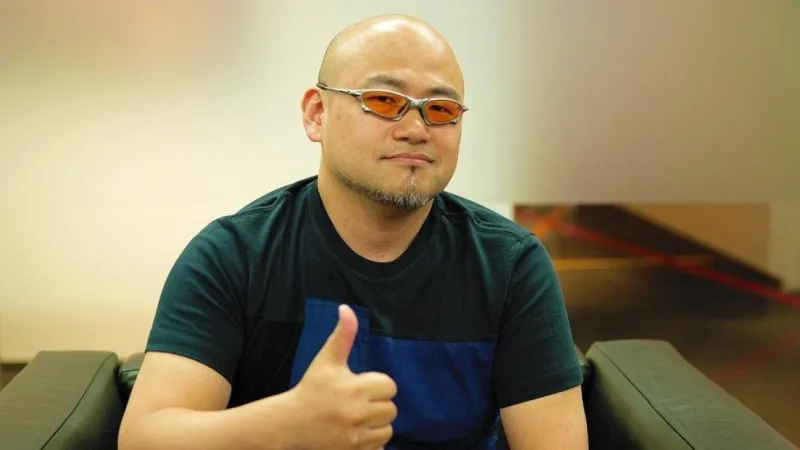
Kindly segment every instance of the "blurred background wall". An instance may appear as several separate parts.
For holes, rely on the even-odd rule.
[[[460,165],[449,190],[485,203],[509,216],[515,203],[617,203],[702,241],[782,279],[788,289],[800,289],[800,125],[800,57],[800,2],[789,0],[563,1],[506,1],[496,5],[477,0],[430,2],[347,1],[243,2],[184,0],[165,2],[7,1],[0,3],[0,179],[0,357],[6,361],[26,360],[42,349],[102,348],[125,354],[142,350],[165,275],[183,247],[210,220],[233,211],[269,190],[316,172],[319,150],[306,140],[301,126],[300,97],[313,82],[328,40],[346,24],[380,13],[401,12],[418,15],[437,27],[452,43],[465,72],[467,105]]]

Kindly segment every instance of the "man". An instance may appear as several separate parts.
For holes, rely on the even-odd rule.
[[[558,281],[544,247],[531,233],[475,203],[444,191],[456,168],[465,106],[463,76],[450,47],[434,29],[414,17],[390,15],[365,20],[343,30],[330,44],[319,73],[319,84],[306,92],[302,100],[303,121],[308,138],[322,145],[319,175],[273,191],[234,214],[214,220],[191,241],[176,262],[164,286],[141,370],[121,425],[120,449],[408,449],[425,448],[492,449],[499,417],[512,449],[585,449],[588,444],[580,390],[581,376]]]

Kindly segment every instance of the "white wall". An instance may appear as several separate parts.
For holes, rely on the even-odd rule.
[[[207,221],[236,209],[271,188],[315,172],[318,150],[304,139],[298,105],[303,89],[313,84],[324,47],[338,29],[357,19],[384,12],[407,12],[425,17],[451,40],[466,73],[468,114],[459,169],[450,190],[495,205],[528,202],[766,201],[792,198],[796,192],[796,168],[800,166],[800,128],[793,125],[800,112],[800,64],[796,56],[798,3],[794,0],[629,2],[593,1],[507,1],[500,8],[479,0],[452,2],[407,1],[289,2],[218,2],[200,1],[143,4],[56,2],[43,10],[34,2],[22,2],[0,17],[5,63],[0,73],[0,231],[0,354],[5,360],[28,359],[40,349],[105,348],[125,354],[142,348],[164,277],[181,248]]]
[[[770,258],[769,263],[772,270],[783,280],[785,291],[800,293],[800,201],[792,202],[776,202],[771,205]]]

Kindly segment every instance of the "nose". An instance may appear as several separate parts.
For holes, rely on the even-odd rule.
[[[394,140],[402,141],[413,145],[426,143],[430,140],[430,136],[428,128],[422,116],[422,112],[416,108],[411,108],[402,119],[400,119],[394,128],[393,133]]]

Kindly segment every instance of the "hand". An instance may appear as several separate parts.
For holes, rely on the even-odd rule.
[[[358,329],[357,317],[349,306],[340,305],[338,324],[310,365],[304,375],[292,391],[298,406],[300,419],[296,423],[299,448],[378,450],[388,442],[393,433],[391,424],[397,415],[397,409],[392,400],[397,392],[397,385],[387,374],[371,372],[355,374],[350,370],[347,363]]]

